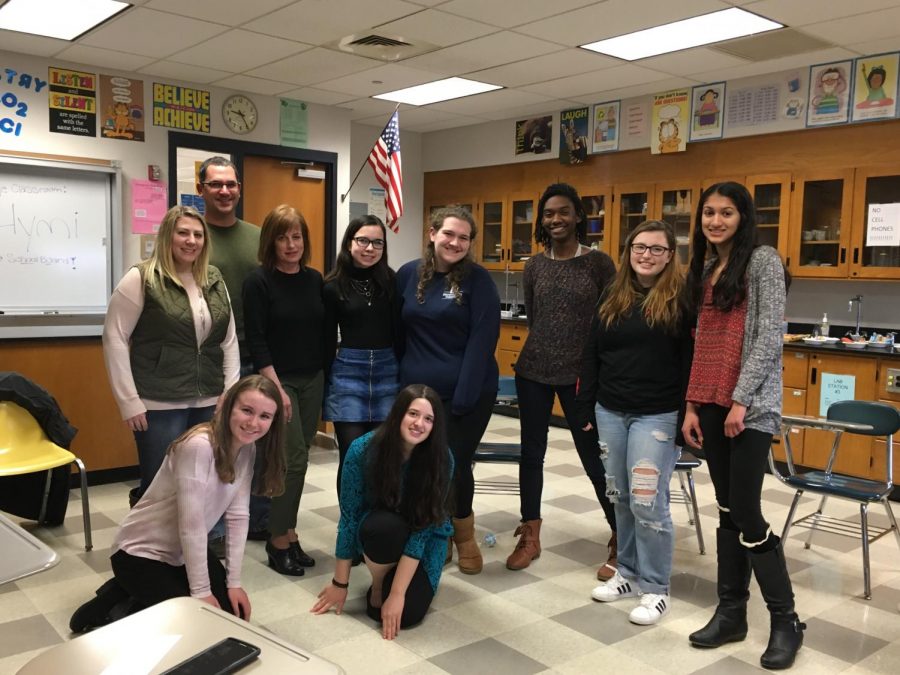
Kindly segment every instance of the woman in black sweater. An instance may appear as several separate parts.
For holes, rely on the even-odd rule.
[[[243,287],[245,334],[255,370],[275,383],[281,396],[287,422],[285,448],[287,469],[284,494],[272,499],[269,527],[271,535],[266,547],[270,566],[281,574],[303,576],[305,567],[313,566],[316,562],[300,548],[296,530],[298,510],[308,464],[309,448],[316,434],[323,393],[323,327],[322,278],[319,272],[307,266],[310,254],[308,226],[301,213],[289,205],[280,205],[267,215],[261,229],[258,255],[261,265],[248,276]]]
[[[386,227],[375,215],[367,215],[351,221],[346,229],[333,271],[328,275],[323,288],[324,309],[325,369],[328,385],[322,418],[333,422],[339,451],[337,486],[339,495],[344,458],[353,440],[377,428],[387,417],[399,388],[397,351],[400,340],[398,334],[399,308],[393,271],[388,265]],[[338,329],[340,329],[340,349],[338,349]]]

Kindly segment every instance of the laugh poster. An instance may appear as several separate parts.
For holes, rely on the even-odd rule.
[[[590,118],[590,107],[565,110],[561,112],[559,160],[561,164],[573,165],[582,163],[586,160],[588,149]]]

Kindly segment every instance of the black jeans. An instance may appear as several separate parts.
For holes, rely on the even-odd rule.
[[[699,407],[698,415],[703,438],[703,448],[714,488],[720,516],[720,527],[740,533],[746,545],[766,543],[769,525],[761,513],[761,491],[773,435],[747,428],[736,437],[730,439],[724,435],[724,422],[730,410],[710,403]]]
[[[375,510],[368,514],[360,525],[359,536],[365,555],[373,562],[379,564],[389,564],[399,562],[410,534],[410,529],[405,519],[397,513],[384,510]],[[406,592],[400,627],[404,628],[417,624],[423,619],[434,597],[434,592],[424,567],[420,561]],[[382,602],[388,598],[395,577],[396,566],[387,573],[382,586]],[[366,609],[372,618],[380,619],[380,610],[370,606]]]
[[[451,401],[442,401],[447,422],[447,440],[455,461],[454,489],[455,493],[455,517],[460,519],[468,517],[472,512],[472,505],[474,497],[474,480],[472,463],[474,455],[490,420],[497,394],[496,390],[481,394],[472,411],[464,415],[451,414]]]
[[[575,447],[585,471],[592,484],[607,521],[614,533],[616,526],[614,507],[606,495],[605,469],[600,458],[598,436],[595,425],[591,431],[583,431],[577,417],[575,401],[576,385],[547,385],[516,375],[515,379],[520,417],[521,441],[521,456],[519,471],[521,515],[523,521],[539,519],[543,482],[543,467],[547,446],[549,423],[552,412],[554,393],[558,395]]]
[[[144,608],[152,606],[170,598],[190,596],[190,589],[185,566],[173,566],[164,562],[130,554],[119,549],[110,559],[115,578],[121,587]],[[207,551],[207,560],[211,592],[223,610],[233,614],[233,608],[227,593],[226,572],[224,567],[212,552]]]

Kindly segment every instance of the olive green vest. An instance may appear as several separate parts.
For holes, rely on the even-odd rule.
[[[208,286],[202,289],[212,320],[212,328],[206,340],[198,347],[193,316],[186,290],[162,275],[158,275],[158,283],[152,286],[144,279],[144,308],[131,335],[130,356],[132,374],[140,397],[153,400],[172,401],[218,396],[224,389],[224,355],[221,345],[227,333],[231,311],[223,279],[217,268],[210,266],[208,270]]]

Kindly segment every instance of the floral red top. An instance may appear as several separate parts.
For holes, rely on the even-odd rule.
[[[697,325],[693,360],[686,398],[689,402],[700,404],[714,404],[727,408],[731,408],[733,395],[741,370],[743,343],[747,303],[746,299],[728,311],[719,310],[712,301],[713,286],[708,280],[704,285],[703,297]]]

